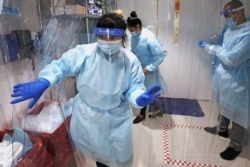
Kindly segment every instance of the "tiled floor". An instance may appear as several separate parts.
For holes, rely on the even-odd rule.
[[[234,161],[226,161],[220,158],[219,153],[223,151],[227,147],[229,140],[221,137],[206,133],[202,128],[206,126],[214,126],[216,123],[218,113],[213,105],[208,101],[199,101],[200,105],[205,113],[205,117],[195,117],[163,114],[165,116],[154,119],[148,118],[141,123],[134,125],[134,160],[133,167],[250,167],[250,146],[246,146],[240,155]],[[95,167],[95,163],[91,160],[87,159],[86,167]],[[140,111],[134,110],[135,115]]]

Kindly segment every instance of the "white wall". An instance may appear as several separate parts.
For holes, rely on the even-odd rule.
[[[117,0],[117,8],[122,9],[126,20],[132,10],[137,11],[138,17],[142,20],[144,27],[150,25],[154,25],[156,29],[151,29],[158,35],[162,42],[164,47],[168,51],[168,55],[164,62],[161,64],[160,68],[163,75],[168,84],[169,90],[167,96],[170,97],[184,98],[206,100],[210,99],[210,74],[211,56],[206,54],[197,44],[198,39],[203,39],[207,41],[211,41],[211,37],[219,31],[222,25],[223,18],[219,14],[219,12],[228,1],[224,0],[180,0],[181,4],[180,15],[180,23],[179,42],[176,46],[174,43],[174,14],[175,0]],[[246,9],[249,9],[250,1],[248,0],[241,1],[246,4]],[[158,20],[156,20],[157,12],[157,6],[158,8]]]

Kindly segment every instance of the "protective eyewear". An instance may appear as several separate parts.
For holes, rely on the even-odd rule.
[[[224,10],[220,11],[220,15],[222,15],[226,17],[236,11],[238,11],[244,9],[244,6],[240,7],[233,9]]]

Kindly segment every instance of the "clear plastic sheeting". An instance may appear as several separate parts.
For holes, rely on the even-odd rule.
[[[203,49],[199,47],[198,40],[202,39],[210,44],[216,44],[220,45],[223,38],[222,32],[224,25],[225,18],[219,14],[223,7],[231,0],[180,0],[178,36],[178,43],[174,43],[176,36],[175,7],[177,0],[157,0],[153,1],[147,0],[130,0],[126,1],[118,0],[118,8],[122,10],[125,18],[129,17],[130,11],[136,11],[138,16],[142,21],[143,27],[153,27],[149,29],[158,35],[165,49],[168,53],[160,67],[161,72],[168,85],[168,89],[167,93],[159,97],[157,101],[163,111],[163,116],[159,115],[154,119],[147,117],[151,114],[150,109],[146,119],[142,123],[134,125],[134,166],[147,167],[145,166],[196,167],[236,167],[240,166],[247,167],[250,165],[249,127],[245,125],[244,135],[238,131],[241,136],[237,139],[232,138],[232,122],[230,122],[228,133],[221,133],[217,132],[215,126],[222,122],[228,122],[224,118],[218,117],[219,113],[228,117],[240,118],[237,115],[239,110],[235,110],[229,115],[225,114],[228,104],[220,107],[212,101],[213,92],[219,87],[214,85],[215,79],[214,71],[217,64],[217,59],[214,59],[214,55],[209,54]],[[222,96],[227,97],[232,109],[236,107],[237,100],[242,101],[237,104],[242,104],[241,109],[249,103],[249,92],[247,87],[249,80],[249,66],[247,66],[248,74],[236,79],[232,78],[227,81],[221,81],[220,86],[225,86],[230,83],[235,89],[241,81],[247,85],[240,87],[235,91],[240,91],[245,88],[247,96],[225,95],[231,91],[226,89],[223,94],[219,94],[219,100]],[[221,155],[229,146],[236,148],[234,144],[240,137],[242,144],[242,149],[239,155],[233,160],[224,160]],[[245,13],[249,20],[250,10],[250,4],[248,0],[241,0],[244,4]],[[245,109],[245,118],[238,121],[239,125],[244,121],[249,124],[249,109]],[[240,70],[233,66],[230,75],[223,76],[227,78]],[[212,131],[214,134],[205,131],[204,127],[213,127]],[[135,109],[134,116],[138,115],[140,111]],[[249,46],[238,46],[238,50]],[[249,56],[244,55],[249,62]],[[233,128],[239,128],[237,125]]]
[[[29,0],[25,2],[10,0],[0,1],[0,35],[0,61],[1,75],[0,90],[2,94],[0,98],[0,166],[3,167],[15,166],[19,167],[23,166],[27,167],[35,166],[39,167],[60,166],[85,166],[85,157],[83,153],[76,151],[71,139],[69,132],[69,128],[71,117],[71,113],[64,113],[64,107],[67,107],[70,102],[70,98],[74,97],[76,93],[75,78],[67,78],[67,80],[53,88],[47,90],[37,103],[32,109],[28,109],[29,100],[14,105],[10,105],[12,88],[16,83],[31,82],[36,80],[39,70],[52,61],[60,58],[63,53],[79,44],[95,42],[96,38],[93,34],[93,29],[99,16],[104,13],[99,13],[99,15],[91,15],[88,11],[88,1],[66,0],[57,0],[45,1],[41,0],[35,1]],[[101,7],[107,11],[116,3],[113,1],[108,1],[109,7],[103,6]],[[97,2],[92,2],[98,6]]]
[[[16,1],[8,2],[10,1],[1,0],[0,3],[0,14],[7,15],[16,16],[20,16],[21,14],[19,10],[18,2]]]
[[[224,38],[229,42],[233,42],[225,36],[233,32],[226,32],[225,18],[219,14],[225,4],[230,0],[99,0],[28,0],[24,1],[10,0],[0,0],[0,144],[0,167],[34,167],[70,167],[74,166],[83,167],[96,167],[96,159],[91,159],[85,155],[89,151],[85,147],[85,153],[80,151],[73,141],[70,131],[71,115],[75,110],[72,98],[77,94],[76,78],[70,77],[55,86],[48,89],[32,109],[28,109],[29,100],[14,105],[10,104],[13,85],[19,83],[35,81],[38,77],[38,72],[48,64],[60,58],[64,52],[74,48],[78,45],[92,43],[97,41],[94,29],[99,17],[103,14],[118,9],[123,10],[123,17],[126,21],[131,11],[135,11],[142,22],[143,26],[158,36],[167,54],[159,68],[163,78],[167,84],[167,91],[160,95],[155,102],[160,108],[159,112],[154,108],[154,104],[147,106],[146,118],[138,124],[133,124],[133,159],[131,167],[250,167],[249,125],[250,121],[249,103],[242,103],[249,100],[249,92],[246,88],[249,84],[249,57],[245,63],[242,59],[235,58],[227,59],[222,52],[214,49],[211,45],[226,45],[228,50],[239,43],[226,44]],[[228,147],[237,148],[235,154],[240,154],[233,160],[224,160],[221,155]],[[242,0],[248,21],[250,19],[250,0]],[[94,113],[97,118],[91,121],[99,121],[108,126],[105,118],[101,115]],[[98,131],[93,131],[85,137],[100,139]],[[198,40],[204,40],[211,47],[203,48],[199,47]],[[128,39],[126,47],[131,49],[130,32],[126,31]],[[229,65],[233,61],[240,62],[246,66],[238,68],[238,64]],[[133,108],[134,119],[141,110]],[[223,126],[219,129],[215,126],[222,122],[229,127]],[[106,146],[101,139],[95,145]],[[103,78],[107,77],[104,63],[103,67]],[[231,94],[232,91],[246,93],[241,95]],[[236,75],[243,69],[245,70],[245,75]],[[246,114],[241,117],[237,116],[240,111]],[[227,118],[233,119],[236,123],[228,122]],[[96,154],[106,155],[105,150]],[[240,33],[233,38],[239,40]],[[111,132],[123,135],[123,131],[115,132]],[[226,154],[233,154],[230,148]],[[127,115],[126,119],[131,119],[131,115]],[[244,47],[239,45],[237,51]],[[81,143],[83,138],[78,138]],[[109,163],[115,164],[115,160]],[[92,75],[91,80],[96,76]],[[249,30],[242,34],[247,34]],[[105,90],[100,87],[100,91]],[[112,149],[107,147],[107,151]],[[225,86],[229,87],[224,90]],[[119,119],[115,119],[114,123]]]

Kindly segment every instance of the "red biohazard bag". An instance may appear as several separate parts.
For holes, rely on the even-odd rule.
[[[74,151],[69,134],[69,127],[71,118],[69,115],[63,122],[53,133],[43,133],[24,130],[28,135],[33,145],[32,149],[27,152],[18,163],[16,166],[17,167],[68,167],[77,166],[74,155]],[[38,114],[45,105],[46,107],[47,101],[37,106],[30,114]],[[5,134],[12,135],[14,130],[5,130],[0,132],[0,142]]]

